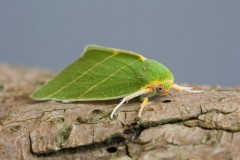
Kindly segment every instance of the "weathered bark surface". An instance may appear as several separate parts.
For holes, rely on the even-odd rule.
[[[35,69],[18,68],[2,64],[0,67],[0,160],[9,159],[58,159],[62,160],[69,159],[109,159],[113,158],[120,159],[207,159],[240,159],[240,91],[236,88],[229,88],[202,86],[196,86],[197,88],[206,91],[201,94],[178,93],[174,92],[168,96],[152,98],[149,104],[149,108],[144,112],[141,120],[136,119],[140,103],[138,100],[132,101],[125,105],[121,108],[117,118],[113,121],[109,120],[109,115],[112,110],[119,101],[92,102],[84,103],[62,103],[50,101],[42,102],[38,102],[30,99],[29,94],[34,90],[52,77],[53,73]]]

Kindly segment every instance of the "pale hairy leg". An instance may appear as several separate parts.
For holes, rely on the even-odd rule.
[[[122,105],[123,104],[128,101],[132,99],[141,95],[143,95],[151,92],[154,90],[151,88],[146,88],[148,89],[144,89],[134,93],[123,98],[121,102],[115,107],[110,116],[111,119],[113,119],[115,113]]]
[[[140,108],[138,113],[138,117],[141,118],[142,112],[143,110],[147,105],[149,98],[147,97],[146,96],[143,100],[142,105],[141,103]]]

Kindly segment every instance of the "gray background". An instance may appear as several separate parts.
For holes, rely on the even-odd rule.
[[[231,86],[240,85],[239,61],[240,57],[240,0],[180,0],[121,0],[117,1],[109,0],[88,0],[84,1],[78,0],[44,0],[38,1],[28,0],[0,0],[0,62],[5,62],[16,65],[40,67],[55,70],[61,69],[79,57],[85,45],[90,44],[94,44],[130,50],[138,52],[142,54],[148,58],[157,60],[170,68],[174,74],[176,81],[189,83]]]

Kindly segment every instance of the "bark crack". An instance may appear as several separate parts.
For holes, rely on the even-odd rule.
[[[23,158],[36,160],[43,159],[109,159],[114,156],[119,157],[123,156],[134,159],[142,159],[146,158],[153,159],[240,159],[240,116],[240,94],[239,89],[234,88],[230,89],[222,87],[202,86],[193,86],[206,92],[200,94],[172,93],[172,96],[156,97],[152,98],[148,105],[153,111],[144,113],[141,120],[136,119],[139,106],[139,101],[132,101],[122,108],[115,121],[110,121],[109,114],[119,101],[105,101],[69,103],[65,103],[49,101],[41,102],[30,100],[28,96],[40,85],[39,81],[45,82],[54,75],[40,70],[28,69],[22,69],[10,66],[0,65],[1,84],[5,89],[1,89],[0,120],[0,159],[17,159],[20,153]],[[110,153],[105,149],[113,146],[117,148],[114,153]],[[22,147],[20,151],[18,147]]]

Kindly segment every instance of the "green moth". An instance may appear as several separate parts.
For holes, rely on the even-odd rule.
[[[139,54],[129,51],[124,50],[93,45],[86,46],[80,58],[68,66],[51,80],[36,91],[30,97],[36,100],[52,100],[65,102],[84,101],[109,100],[122,98],[121,102],[115,107],[110,116],[112,118],[120,106],[124,103],[140,95],[143,101],[140,108],[138,116],[141,117],[141,114],[148,101],[148,98],[156,94],[167,94],[170,88],[179,91],[183,91],[193,93],[199,93],[202,91],[195,91],[190,87],[184,87],[174,84],[174,77],[171,71],[167,67],[156,61],[148,59]]]

